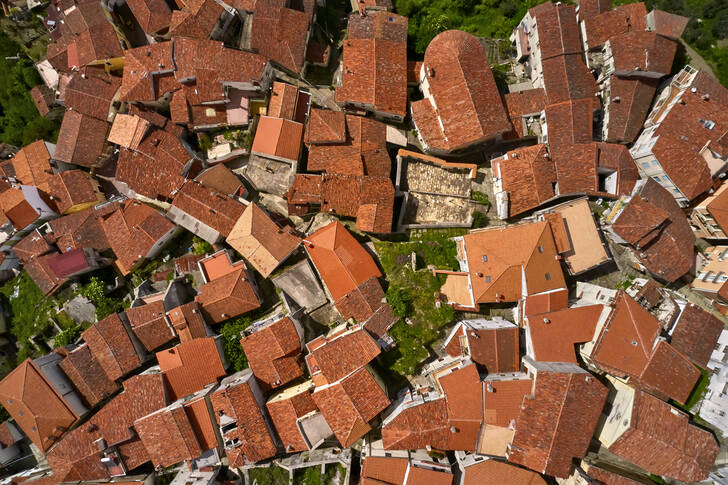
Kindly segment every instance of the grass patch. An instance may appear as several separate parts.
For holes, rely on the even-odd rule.
[[[444,277],[434,275],[426,267],[430,265],[443,269],[458,269],[455,242],[442,233],[431,233],[426,241],[414,241],[398,243],[388,242],[376,242],[375,246],[389,283],[387,295],[395,314],[403,318],[390,329],[389,333],[398,345],[395,349],[384,354],[381,358],[382,365],[399,376],[412,375],[419,364],[428,357],[430,345],[438,338],[440,330],[454,319],[454,310],[448,306],[435,307],[435,294],[444,282]],[[415,255],[416,267],[421,269],[413,269],[411,265],[413,252]]]
[[[687,400],[684,405],[670,399],[670,404],[681,409],[689,414],[695,406],[704,396],[707,390],[710,380],[711,373],[707,369],[702,369],[696,366],[701,371],[701,375]]]
[[[250,483],[256,483],[259,485],[289,485],[289,475],[288,471],[274,465],[266,468],[253,468],[248,470],[250,481]]]
[[[472,190],[470,199],[480,204],[486,205],[490,205],[490,202],[488,196],[484,193],[480,191],[473,191]]]

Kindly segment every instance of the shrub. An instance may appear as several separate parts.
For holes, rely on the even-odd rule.
[[[472,228],[482,228],[487,226],[488,222],[488,218],[484,212],[478,211],[474,211],[472,217]]]
[[[490,205],[490,202],[488,197],[485,193],[478,191],[472,191],[471,194],[471,199],[476,202],[480,204],[486,205]]]
[[[240,317],[229,321],[222,325],[220,329],[220,333],[222,337],[223,345],[223,349],[226,361],[232,366],[235,371],[239,371],[248,367],[247,361],[240,342],[243,330],[251,324],[249,318],[245,317]]]

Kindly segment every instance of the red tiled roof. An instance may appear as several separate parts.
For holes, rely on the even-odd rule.
[[[207,336],[207,331],[205,321],[197,302],[190,302],[172,309],[167,314],[169,320],[178,336],[181,342],[186,342],[198,338],[203,338]]]
[[[634,31],[644,31],[646,28],[646,19],[647,11],[644,3],[640,2],[620,6],[585,20],[584,25],[585,39],[590,49],[596,48],[602,45],[611,37],[622,33]]]
[[[672,68],[673,60],[677,51],[678,43],[674,40],[663,37],[653,32],[641,31],[632,31],[613,36],[609,40],[613,58],[615,71],[631,73],[635,71],[654,72],[664,75],[669,74]]]
[[[37,257],[52,251],[56,252],[56,249],[47,242],[35,229],[13,246],[12,250],[21,261],[26,262],[33,258]]]
[[[673,347],[687,357],[695,364],[701,367],[706,368],[715,345],[724,327],[723,322],[708,312],[689,302],[680,314],[674,328],[670,342]]]
[[[301,241],[289,228],[281,228],[261,209],[254,203],[250,203],[231,230],[225,241],[247,260],[264,277],[268,277],[299,245]]]
[[[173,199],[172,206],[195,219],[207,225],[226,237],[245,210],[245,206],[226,195],[205,187],[194,181],[187,181]]]
[[[346,126],[345,121],[346,117],[344,113],[340,111],[328,110],[317,108],[312,108],[307,121],[304,140],[306,144],[327,144],[344,143],[346,140]]]
[[[438,34],[428,45],[424,58],[425,74],[433,101],[425,99],[411,103],[413,120],[428,146],[445,150],[455,150],[477,142],[486,140],[508,131],[511,127],[503,106],[485,51],[477,38],[470,34],[455,29]],[[428,115],[428,111],[434,112],[434,116]],[[422,126],[426,124],[433,125],[428,127]]]
[[[130,337],[118,314],[113,314],[94,324],[82,333],[83,340],[87,343],[90,350],[110,380],[116,380],[127,374],[141,365],[141,360],[134,347]]]
[[[483,382],[483,401],[484,407],[483,420],[485,424],[507,428],[510,428],[515,422],[519,413],[525,396],[531,394],[533,385],[533,380],[516,378],[512,379],[497,379],[489,380]]]
[[[115,117],[110,131],[108,137],[109,142],[134,150],[138,149],[139,145],[149,130],[151,122],[137,115],[123,114],[119,113]]]
[[[118,386],[114,381],[110,380],[99,363],[95,358],[87,344],[83,344],[72,351],[61,361],[59,365],[63,371],[73,383],[74,387],[78,390],[89,407],[95,406],[105,398],[115,392]]]
[[[582,98],[549,105],[545,109],[545,113],[548,132],[548,144],[550,149],[555,152],[563,148],[567,148],[575,144],[591,143],[593,136],[593,113],[597,103],[593,98]]]
[[[185,460],[192,460],[201,455],[203,451],[198,441],[189,416],[187,415],[185,407],[178,406],[171,408],[167,408],[141,418],[134,422],[134,427],[146,449],[152,462],[156,466],[167,467]]]
[[[409,462],[407,458],[399,458],[372,456],[362,457],[362,468],[360,485],[403,485],[409,466]]]
[[[365,330],[358,329],[341,336],[334,335],[323,344],[315,348],[309,344],[309,354],[306,359],[311,376],[320,373],[327,383],[333,383],[342,379],[371,362],[381,352],[378,346]]]
[[[205,284],[200,287],[200,292],[195,298],[202,308],[203,314],[209,322],[216,324],[256,309],[260,307],[261,302],[245,271],[244,266]]]
[[[546,485],[547,482],[538,474],[528,470],[494,459],[485,459],[485,460],[477,462],[464,468],[461,485]],[[581,4],[586,3],[582,0]]]
[[[216,383],[218,379],[226,374],[217,344],[214,338],[206,337],[191,340],[180,344],[170,349],[157,352],[156,356],[165,381],[168,392],[172,400],[179,399],[195,392],[212,383]]]
[[[311,412],[317,410],[317,406],[313,399],[311,392],[312,386],[299,389],[295,394],[288,395],[284,398],[273,398],[267,402],[266,406],[269,414],[279,436],[286,453],[290,453],[307,450],[308,448],[304,439],[297,425],[297,420]]]
[[[38,367],[30,359],[26,359],[6,376],[0,383],[0,399],[4,407],[34,444],[43,452],[47,451],[56,440],[77,421],[78,417],[71,408],[46,378]]]
[[[294,323],[288,316],[243,338],[240,342],[251,369],[265,391],[282,386],[303,375],[301,352],[301,343],[299,335]]]
[[[64,102],[66,108],[103,121],[107,121],[110,112],[112,108],[112,103],[117,95],[121,85],[121,79],[110,75],[103,75],[95,73],[91,75],[76,73],[71,78],[65,89]]]
[[[635,382],[639,387],[664,399],[670,398],[681,403],[686,402],[700,377],[700,371],[691,363],[689,359],[665,341],[660,339],[655,347],[646,366],[639,377]]]
[[[695,237],[682,211],[671,195],[654,180],[649,177],[639,193],[633,197],[629,204],[612,225],[614,231],[625,239],[637,249],[635,254],[643,265],[658,278],[670,282],[675,281],[690,271],[694,265],[694,251]],[[665,215],[668,216],[667,224],[663,224]],[[638,231],[639,237],[634,236],[635,227]],[[640,222],[646,220],[652,222],[646,223]],[[656,231],[654,235],[650,231]]]
[[[648,113],[659,81],[655,79],[625,78],[611,75],[609,79],[610,91],[610,97],[607,108],[609,119],[607,129],[606,141],[618,143],[631,143],[635,141],[641,130]]]
[[[653,9],[648,16],[652,18],[654,25],[651,26],[656,33],[668,38],[675,39],[680,38],[690,19],[686,17],[670,13],[657,9]]]
[[[24,268],[27,273],[43,293],[44,295],[49,296],[55,292],[69,280],[63,277],[59,277],[56,273],[52,271],[49,265],[49,260],[55,257],[58,253],[51,253],[31,260],[25,263]]]
[[[556,179],[556,171],[545,144],[539,144],[510,151],[504,157],[492,160],[494,178],[500,178],[503,190],[507,192],[509,205],[508,216],[512,217],[521,214],[537,207],[556,196],[554,186]]]
[[[339,382],[330,386],[319,388],[313,393],[313,399],[340,443],[344,447],[349,447],[371,429],[368,423],[373,419],[391,403],[386,394],[371,374],[367,368],[362,368]]]
[[[464,354],[460,344],[460,336],[465,336],[468,348],[467,353],[475,363],[484,367],[488,374],[518,371],[520,366],[519,343],[519,330],[517,326],[485,329],[472,328],[462,324],[458,329],[456,334],[451,339],[445,349],[449,355],[456,357]]]
[[[270,156],[274,158],[281,158],[287,160],[298,161],[301,148],[301,141],[303,133],[303,125],[297,122],[281,118],[275,118],[268,116],[261,116],[259,120],[258,126],[252,148],[252,152],[256,152],[264,156]]]
[[[109,126],[108,122],[85,115],[76,111],[70,110],[64,115],[60,130],[54,158],[60,161],[86,167],[92,167],[97,165],[104,149]]]
[[[542,60],[565,54],[581,53],[582,49],[579,34],[579,29],[576,21],[575,6],[563,4],[553,4],[548,2],[537,8],[531,9],[531,13],[536,19]]]
[[[435,449],[447,449],[448,445],[450,430],[447,417],[447,408],[445,399],[441,398],[403,409],[395,418],[382,427],[382,439],[384,449],[422,449],[429,445]]]
[[[559,310],[552,312],[529,316],[527,325],[533,348],[533,356],[535,360],[545,362],[569,362],[578,363],[575,350],[577,344],[587,342],[592,339],[603,308],[603,305],[590,305]]]
[[[110,247],[116,255],[116,265],[123,274],[128,274],[144,259],[158,248],[158,243],[168,237],[176,226],[159,212],[144,204],[133,200],[126,200],[119,209],[104,217],[102,223],[103,228]]]
[[[548,363],[538,369],[533,395],[525,398],[515,426],[515,433],[507,455],[508,461],[528,467],[538,472],[562,478],[570,476],[573,458],[582,458],[586,452],[608,394],[608,389],[594,377],[574,364],[552,369]]]
[[[132,0],[128,2],[128,6],[143,31],[148,34],[153,34],[158,32],[165,28],[169,27],[172,13],[167,3],[163,0]]]
[[[364,104],[371,107],[376,111],[404,117],[406,113],[407,89],[407,61],[406,56],[407,18],[388,12],[372,12],[365,16],[351,14],[349,18],[348,37],[344,42],[343,57],[342,83],[336,90],[336,101],[342,103]]]
[[[173,330],[166,321],[163,301],[159,300],[154,302],[136,307],[128,308],[125,312],[130,324],[131,329],[147,350],[151,351],[173,340],[176,336]]]
[[[45,143],[43,140],[38,140],[22,148],[9,160],[0,162],[0,171],[5,177],[14,178],[21,184],[37,186],[40,191],[48,192],[48,182],[53,174],[50,163],[51,156]]]
[[[563,273],[556,257],[556,249],[549,222],[541,222],[509,226],[497,229],[473,232],[463,237],[469,265],[475,302],[480,303],[499,301],[516,301],[520,299],[523,291],[527,288],[529,294],[565,287]],[[522,288],[522,283],[525,275],[526,288]]]
[[[524,302],[523,314],[527,317],[533,315],[555,311],[567,308],[568,306],[568,290],[565,288],[560,290],[546,292],[527,296]]]
[[[216,25],[225,11],[222,5],[213,0],[187,0],[181,10],[176,10],[172,11],[169,31],[172,36],[177,37],[183,37],[206,40],[210,37],[213,32]]]
[[[513,124],[515,132],[518,137],[523,137],[527,135],[524,131],[521,118],[528,116],[537,118],[545,107],[547,103],[546,98],[546,91],[542,88],[537,88],[504,94],[504,103],[510,119]]]
[[[59,173],[50,178],[49,183],[49,194],[53,197],[60,212],[65,213],[76,206],[84,204],[92,204],[100,202],[104,200],[104,196],[100,192],[98,184],[89,174],[81,170],[68,170]]]
[[[578,20],[581,21],[594,17],[597,15],[610,10],[611,6],[611,0],[581,0],[578,5]]]
[[[378,277],[382,275],[373,259],[369,254],[346,229],[342,224],[336,221],[320,229],[312,234],[306,239],[305,248],[323,281],[335,301],[352,291],[373,276]]]
[[[629,428],[609,447],[610,451],[632,462],[651,473],[674,478],[686,482],[699,482],[706,478],[718,453],[718,445],[710,432],[690,424],[689,416],[654,397],[639,391],[635,397]]]
[[[587,98],[593,99],[598,90],[594,77],[584,63],[580,54],[568,54],[543,60],[542,63],[544,88],[547,95],[549,104],[561,103],[569,100]]]
[[[30,91],[30,95],[41,116],[47,115],[50,111],[50,107],[56,103],[55,92],[43,84],[33,87]]]
[[[274,0],[257,0],[254,8],[250,42],[252,49],[294,73],[300,73],[304,64],[309,31],[309,16],[304,12],[283,7],[281,2]]]
[[[273,117],[294,120],[299,91],[297,87],[287,83],[275,81],[272,88],[266,115]]]
[[[226,444],[226,453],[231,467],[238,468],[243,466],[247,463],[260,461],[275,456],[277,451],[262,403],[258,402],[254,391],[255,381],[250,371],[244,371],[230,377],[229,379],[241,379],[229,383],[223,382],[220,388],[210,395],[210,400],[218,425],[223,426],[229,424],[224,420],[225,416],[235,421],[235,427],[222,435],[223,440]],[[227,446],[228,441],[233,444]]]
[[[438,381],[444,394],[448,413],[448,421],[450,428],[448,449],[475,451],[483,419],[483,395],[481,381],[475,365],[471,364],[439,377]],[[452,433],[452,426],[456,431]]]

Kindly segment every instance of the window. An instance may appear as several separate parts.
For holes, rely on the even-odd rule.
[[[551,278],[550,273],[545,273],[545,278],[548,282]]]
[[[652,162],[652,166],[656,166],[655,167],[659,166],[659,162],[657,160],[653,160]]]
[[[492,282],[491,281],[491,277],[488,275],[486,276],[485,277],[485,281],[488,283]]]
[[[657,182],[659,183],[660,181],[660,177],[658,176],[653,176],[652,178]]]
[[[643,168],[648,169],[649,169],[650,165],[649,162],[642,162],[642,164]]]
[[[482,257],[482,261],[485,262],[489,261],[488,260],[487,255],[483,255]]]
[[[539,253],[543,253],[543,247],[539,245],[538,248]]]

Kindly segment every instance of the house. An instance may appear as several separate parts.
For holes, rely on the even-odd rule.
[[[540,125],[538,121],[541,113],[547,104],[546,91],[542,88],[534,88],[505,94],[503,98],[506,110],[509,118],[513,126],[513,131],[505,134],[504,139],[532,137],[539,135]]]
[[[724,289],[724,285],[728,279],[726,276],[726,264],[728,264],[724,257],[728,246],[713,246],[705,249],[701,254],[699,259],[700,263],[696,270],[697,274],[690,285],[693,290],[718,303],[723,303],[728,295],[728,286]]]
[[[303,135],[303,124],[298,122],[283,118],[276,118],[269,116],[260,116],[255,138],[251,149],[251,153],[265,158],[269,158],[293,164],[297,164],[301,151],[301,142]]]
[[[173,13],[168,4],[162,0],[129,0],[127,5],[147,39],[152,41],[156,36],[163,35],[169,31],[170,24],[172,19]]]
[[[335,221],[316,231],[304,240],[304,247],[327,291],[329,298],[344,319],[352,318],[377,338],[382,338],[386,332],[397,320],[385,298],[378,278],[382,275],[373,258],[354,238],[339,221]]]
[[[649,177],[662,186],[684,207],[704,193],[710,191],[714,182],[726,169],[726,151],[722,145],[723,136],[728,126],[724,108],[728,103],[728,91],[709,75],[690,66],[686,66],[659,92],[642,131],[630,150],[642,177]]]
[[[82,397],[87,407],[91,408],[99,404],[102,400],[111,395],[118,389],[118,384],[109,379],[100,364],[95,358],[88,345],[84,343],[66,354],[59,366],[63,371]]]
[[[234,226],[245,210],[245,206],[237,201],[226,195],[205,187],[197,181],[186,181],[175,196],[169,209],[167,215],[172,222],[185,228],[212,244],[220,242],[229,235]]]
[[[692,361],[694,364],[706,370],[721,336],[724,326],[723,322],[712,314],[691,303],[686,302],[671,329],[671,334],[670,344]]]
[[[464,309],[477,309],[480,304],[489,303],[515,302],[524,296],[564,287],[565,283],[562,270],[558,258],[558,252],[550,223],[543,221],[472,231],[467,235],[454,238],[458,249],[458,259],[461,265],[467,271],[451,271],[435,270],[435,274],[446,274],[446,280],[440,291],[439,299],[443,302]]]
[[[695,262],[694,249],[695,237],[684,214],[669,192],[653,179],[647,179],[636,182],[631,196],[624,196],[614,203],[613,207],[606,220],[610,234],[617,242],[630,246],[634,251],[635,266],[650,273],[659,280],[673,282],[688,274],[692,274]]]
[[[100,184],[86,172],[79,170],[70,170],[56,173],[49,181],[49,192],[58,209],[61,214],[68,214],[80,211],[101,203],[105,201],[105,197],[100,188]]]
[[[164,246],[177,232],[177,227],[159,212],[146,205],[134,200],[125,200],[117,210],[103,217],[101,224],[108,243],[117,258],[115,263],[121,274],[126,275],[139,266],[143,261],[156,257]]]
[[[169,404],[166,398],[162,374],[146,372],[131,377],[123,382],[124,390],[113,398],[81,426],[75,428],[64,436],[46,455],[56,480],[72,481],[81,479],[96,480],[108,480],[112,477],[122,476],[150,460],[148,452],[132,428],[136,420]]]
[[[580,19],[580,28],[583,40],[584,50],[594,50],[599,48],[605,44],[611,37],[630,32],[645,32],[647,25],[646,25],[647,12],[644,2],[635,3],[617,6],[615,9],[607,9],[599,14],[586,18]]]
[[[398,485],[413,485],[417,483],[426,483],[434,485],[453,485],[454,476],[448,467],[430,462],[414,461],[407,458],[371,456],[362,459],[361,483],[365,485],[369,484]]]
[[[168,36],[177,37],[184,37],[204,40],[209,39],[223,41],[225,36],[237,23],[239,14],[234,7],[220,0],[197,0],[183,4],[181,9],[172,11],[171,21]]]
[[[53,174],[53,169],[51,162],[55,155],[56,145],[46,142],[42,140],[38,140],[20,149],[8,159],[0,162],[0,174],[2,178],[24,185],[35,186],[41,191],[47,193],[49,190],[49,181]]]
[[[224,446],[225,452],[231,467],[237,468],[275,456],[277,452],[278,441],[273,430],[273,426],[266,410],[263,394],[251,370],[247,369],[224,378],[217,389],[209,396],[216,421]]]
[[[534,214],[537,221],[550,221],[558,250],[562,257],[568,272],[573,275],[581,274],[600,266],[611,260],[593,214],[587,198],[583,196],[540,211]],[[620,178],[620,186],[627,185],[632,182],[627,180],[629,172],[621,167],[613,174]],[[622,153],[627,154],[626,149],[622,149]],[[626,164],[628,160],[621,160]]]
[[[33,101],[41,116],[46,116],[56,104],[56,98],[55,91],[44,84],[41,84],[34,87],[30,90],[30,94]]]
[[[10,372],[0,383],[0,395],[4,407],[27,436],[44,453],[86,413],[87,409],[59,367],[62,357],[55,352],[35,360],[27,359]]]
[[[409,449],[463,450],[504,457],[508,445],[513,437],[513,425],[519,413],[524,396],[530,393],[533,381],[521,373],[490,374],[485,380],[481,379],[474,364],[469,359],[445,358],[433,363],[425,369],[429,385],[402,393],[383,419],[382,432],[384,450]]]
[[[652,32],[644,31],[630,31],[610,37],[604,44],[604,69],[605,75],[614,74],[621,77],[634,77],[658,79],[670,73],[675,55],[677,51],[677,42]]]
[[[142,141],[148,133],[152,125],[149,121],[137,115],[119,113],[115,117],[108,135],[108,141],[124,148],[134,150],[138,149]]]
[[[298,247],[301,241],[288,226],[282,228],[276,223],[255,203],[250,203],[235,224],[226,239],[227,243],[249,262],[265,279],[288,258]]]
[[[385,11],[375,11],[365,16],[354,14],[349,15],[348,36],[343,47],[341,75],[341,81],[336,90],[336,102],[348,108],[367,111],[379,118],[396,122],[402,122],[406,116],[407,92],[407,56],[406,49],[408,18]]]
[[[472,214],[477,206],[471,198],[472,193],[471,186],[477,172],[477,164],[449,162],[438,158],[406,150],[401,148],[397,153],[395,188],[395,194],[403,196],[402,209],[396,226],[401,229],[412,229],[436,226],[453,227],[461,226],[470,227],[472,223]]]
[[[219,460],[219,449],[215,431],[215,422],[209,402],[209,396],[212,390],[211,385],[165,407],[134,421],[134,427],[153,465],[163,467],[169,467],[184,460],[191,463],[190,469],[203,468],[209,464],[216,464]]]
[[[628,144],[634,142],[639,135],[648,114],[659,83],[658,79],[650,78],[645,79],[638,77],[621,77],[613,74],[602,81],[600,90],[604,114],[602,125],[602,139],[607,142]]]
[[[262,0],[255,2],[250,30],[250,46],[252,50],[269,59],[286,70],[295,74],[303,74],[306,56],[306,49],[308,44],[313,17],[302,9],[294,9],[292,3],[290,7],[272,0]]]
[[[617,390],[610,399],[611,407],[607,406],[601,419],[604,423],[598,436],[599,441],[612,453],[635,464],[649,473],[687,482],[698,482],[707,478],[718,452],[717,442],[711,433],[690,423],[689,415],[647,393],[637,390],[611,378],[610,382]]]
[[[258,54],[227,48],[221,42],[183,37],[176,37],[171,40],[137,48],[126,51],[120,100],[153,107],[169,105],[171,118],[174,123],[185,125],[192,130],[208,129],[230,126],[230,121],[237,123],[242,108],[247,111],[248,101],[251,97],[256,97],[270,85],[272,71],[267,59]],[[199,59],[206,59],[204,66],[199,66]]]
[[[270,416],[285,452],[290,453],[307,450],[320,444],[332,434],[332,430],[322,417],[312,396],[313,383],[310,379],[301,383],[281,390],[270,397],[266,403],[266,408]]]
[[[263,391],[268,391],[282,386],[303,375],[302,360],[303,330],[298,321],[290,317],[279,318],[278,316],[259,322],[253,323],[252,332],[244,336],[240,342],[251,369]]]
[[[121,319],[119,314],[113,314],[92,325],[82,333],[82,338],[87,345],[91,353],[111,381],[115,381],[121,378],[140,367],[146,356],[146,351],[137,339],[134,333],[130,331],[128,324]]]
[[[178,306],[166,312],[167,319],[182,343],[199,338],[205,338],[211,334],[203,316],[198,303],[193,301]]]
[[[699,410],[700,417],[712,425],[718,428],[723,434],[728,428],[728,419],[726,419],[726,405],[728,405],[728,393],[725,392],[725,387],[728,383],[728,367],[726,367],[726,354],[728,354],[728,331],[721,330],[718,340],[712,350],[706,367],[711,371],[710,381]]]
[[[144,346],[147,351],[152,351],[172,341],[176,336],[174,329],[165,317],[166,315],[163,300],[157,300],[149,303],[131,307],[125,310],[125,314],[129,324],[130,328],[134,334]]]
[[[109,75],[102,71],[98,72],[89,70],[82,74],[77,73],[73,75],[65,86],[63,93],[63,102],[68,111],[75,111],[87,116],[103,121],[112,122],[117,111],[121,78]]]
[[[239,200],[246,198],[248,196],[248,192],[238,176],[224,164],[217,164],[202,171],[195,179],[204,186]]]
[[[545,485],[546,481],[538,474],[534,472],[502,461],[484,456],[469,454],[466,455],[458,453],[458,465],[461,475],[458,485],[494,485],[498,484],[507,485],[518,485],[526,483],[530,485]],[[586,3],[582,1],[581,4]]]
[[[217,383],[218,379],[226,375],[225,369],[226,365],[223,355],[221,344],[218,338],[207,337],[195,339],[181,343],[172,348],[160,351],[156,353],[159,369],[164,377],[165,386],[171,399],[181,399],[202,389],[209,384]]]
[[[550,150],[555,153],[562,149],[567,149],[575,145],[588,144],[593,141],[593,121],[595,112],[599,109],[598,102],[593,96],[576,99],[571,99],[547,105],[544,110],[542,118],[541,135],[540,142],[548,144]]]
[[[459,321],[449,334],[443,345],[448,355],[455,357],[469,357],[489,374],[516,372],[520,369],[519,330],[517,326],[501,318],[491,320],[481,319]]]
[[[325,336],[320,336],[306,344],[309,353],[306,357],[306,364],[314,384],[312,398],[329,427],[342,447],[350,447],[371,429],[370,422],[390,404],[383,385],[368,363],[376,357],[380,351],[375,341],[362,328],[347,329],[344,324],[333,329]],[[314,447],[318,445],[308,437],[308,442]]]
[[[540,473],[562,478],[568,477],[571,472],[572,460],[585,455],[607,397],[608,389],[589,373],[574,363],[536,362],[524,357],[524,362],[530,374],[535,378],[532,391],[523,401],[523,405],[515,423],[515,434],[506,454],[509,462],[524,466]]]
[[[728,239],[727,229],[728,231],[728,184],[722,184],[716,191],[702,198],[690,209],[689,216],[689,220],[691,227],[697,238],[712,240],[715,239],[721,240]]]
[[[64,116],[59,133],[57,146],[53,158],[64,163],[90,168],[101,166],[112,154],[111,146],[106,143],[109,126],[108,122],[87,115],[74,110],[69,110]]]
[[[617,295],[608,318],[599,320],[594,333],[594,338],[581,347],[581,355],[586,362],[602,371],[624,380],[638,388],[664,399],[670,398],[682,403],[686,402],[700,376],[700,372],[687,357],[661,337],[661,323],[633,299],[620,291]]]
[[[438,34],[428,45],[419,75],[420,87],[425,99],[411,103],[412,120],[424,150],[443,154],[463,149],[488,141],[498,139],[512,128],[501,99],[483,47],[475,36],[458,30],[450,30]]]
[[[311,94],[293,85],[275,80],[273,83],[266,114],[271,117],[288,119],[300,123],[305,123],[311,107]]]
[[[202,272],[204,284],[200,287],[199,292],[195,299],[199,304],[207,321],[213,324],[217,324],[229,319],[259,308],[262,302],[254,279],[243,262],[239,261],[233,264],[228,251],[222,250],[202,260],[198,264]]]
[[[7,251],[31,231],[47,221],[58,216],[43,196],[35,186],[12,184],[0,181],[0,250]]]
[[[48,267],[59,279],[72,278],[94,271],[111,263],[109,259],[101,257],[99,253],[95,250],[86,248],[82,249],[75,249],[59,254],[54,254],[47,258],[46,262]]]
[[[646,30],[653,31],[662,36],[676,40],[680,38],[689,21],[687,17],[681,16],[657,9],[654,9],[646,15]]]

